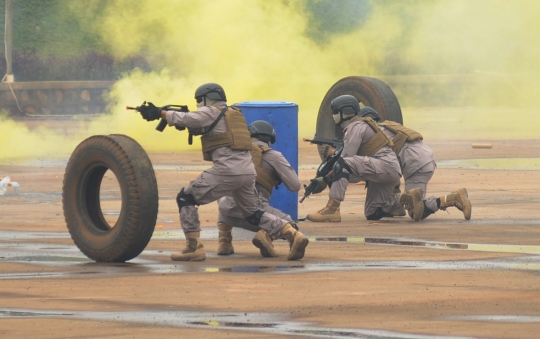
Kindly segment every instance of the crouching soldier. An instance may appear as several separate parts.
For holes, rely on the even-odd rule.
[[[384,217],[393,216],[397,213],[404,214],[403,207],[399,204],[398,199],[393,193],[394,188],[399,185],[401,174],[400,166],[395,153],[391,148],[392,142],[388,137],[377,125],[373,119],[370,111],[361,112],[358,100],[353,95],[343,95],[332,100],[331,106],[334,122],[344,129],[344,146],[341,156],[334,166],[331,176],[316,178],[318,184],[316,189],[313,193],[321,192],[330,184],[329,200],[326,206],[317,212],[308,214],[306,218],[311,221],[341,221],[339,207],[344,198],[349,182],[349,177],[353,175],[366,182],[367,191],[364,209],[364,214],[368,220],[378,220]]]
[[[189,112],[167,111],[152,105],[141,111],[141,115],[148,121],[164,118],[169,125],[188,128],[191,135],[201,135],[203,158],[213,163],[212,167],[204,171],[186,187],[181,189],[176,198],[180,214],[180,222],[186,238],[186,245],[184,249],[171,255],[173,261],[201,261],[206,259],[205,249],[200,237],[200,226],[198,206],[207,204],[227,195],[231,195],[243,216],[249,223],[263,229],[271,236],[277,237],[282,236],[290,242],[289,260],[302,259],[309,240],[288,222],[260,209],[261,203],[255,188],[255,170],[251,157],[252,143],[244,116],[239,109],[227,106],[225,91],[221,86],[215,83],[207,83],[198,87],[195,93],[198,110]],[[273,244],[264,242],[263,246],[268,246],[268,252]]]
[[[272,125],[266,121],[258,120],[248,126],[252,143],[251,155],[256,171],[256,187],[261,203],[261,209],[265,212],[284,220],[297,229],[296,225],[289,215],[269,205],[273,189],[282,183],[292,192],[299,192],[301,184],[295,171],[285,157],[279,152],[270,147],[276,140],[276,133]],[[251,224],[244,219],[232,196],[227,196],[219,199],[219,209],[218,226],[219,232],[218,255],[229,255],[234,253],[232,242],[232,227],[238,227],[257,232],[252,241],[255,246],[259,248],[262,257],[274,257],[278,255],[271,244],[274,239],[279,235],[275,233],[271,235],[265,230]]]
[[[468,198],[468,194],[466,188],[461,188],[446,195],[438,198],[433,196],[426,198],[427,184],[434,174],[436,168],[436,164],[432,149],[424,142],[421,134],[396,122],[387,120],[379,123],[380,128],[393,140],[393,149],[398,157],[405,182],[405,193],[401,194],[400,201],[407,209],[410,217],[417,221],[424,219],[439,210],[445,210],[449,207],[455,207],[462,211],[466,220],[471,218],[472,207]],[[373,120],[380,121],[379,117]]]

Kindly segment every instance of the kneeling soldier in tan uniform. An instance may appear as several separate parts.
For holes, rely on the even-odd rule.
[[[171,259],[177,261],[200,261],[206,259],[204,246],[200,239],[200,226],[198,206],[210,203],[230,194],[243,215],[248,222],[263,229],[271,235],[282,236],[290,242],[289,260],[302,259],[309,240],[289,223],[260,209],[261,203],[255,188],[255,170],[251,157],[252,143],[244,116],[238,108],[227,106],[225,92],[219,84],[209,83],[200,86],[195,93],[198,109],[190,112],[166,111],[153,106],[141,113],[147,121],[165,118],[169,125],[188,128],[191,135],[201,135],[202,149],[204,160],[211,161],[214,165],[202,173],[178,194],[176,198],[180,214],[180,222],[186,238],[186,246],[182,251],[173,253]],[[271,250],[272,243],[265,244]]]
[[[399,205],[398,200],[393,193],[394,188],[400,184],[401,170],[396,155],[391,147],[392,143],[388,136],[381,131],[374,120],[368,115],[362,117],[358,100],[352,95],[342,95],[331,101],[331,108],[335,123],[344,129],[344,147],[340,158],[334,166],[331,177],[313,179],[320,183],[314,193],[320,192],[330,184],[329,200],[327,206],[317,212],[308,214],[306,218],[311,221],[341,221],[339,206],[344,199],[350,176],[353,175],[366,182],[367,191],[364,209],[364,214],[368,220],[378,220],[383,217],[396,215],[393,213],[403,213],[403,207]]]
[[[394,146],[392,147],[398,157],[405,182],[405,191],[400,198],[400,202],[406,206],[410,217],[417,221],[424,219],[438,210],[446,210],[447,207],[455,207],[462,211],[466,220],[471,218],[472,207],[468,198],[468,194],[466,188],[461,188],[447,195],[437,198],[433,196],[426,199],[427,185],[432,177],[436,168],[436,164],[432,150],[427,144],[423,142],[423,137],[418,132],[403,126],[396,122],[387,120],[378,124],[382,130],[392,139]],[[374,120],[380,121],[380,117]]]
[[[261,203],[262,210],[288,222],[297,229],[296,225],[289,215],[269,205],[270,200],[274,187],[278,187],[282,182],[291,192],[299,192],[301,184],[295,171],[285,157],[279,152],[269,146],[276,141],[276,134],[272,125],[266,121],[257,120],[248,127],[253,145],[251,153],[256,172],[256,187]],[[219,211],[218,224],[219,234],[218,255],[229,255],[234,253],[232,242],[232,227],[238,227],[257,232],[252,241],[255,246],[259,248],[263,257],[277,257],[277,252],[265,244],[270,243],[280,235],[278,234],[270,234],[265,230],[251,224],[244,219],[232,196],[227,196],[219,199]]]

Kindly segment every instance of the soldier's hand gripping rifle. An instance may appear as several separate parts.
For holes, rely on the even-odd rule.
[[[319,166],[315,178],[310,180],[312,181],[308,186],[304,185],[305,189],[304,195],[299,202],[302,203],[309,195],[319,193],[323,190],[326,186],[321,190],[317,190],[320,186],[325,184],[328,185],[330,178],[328,177],[331,173],[335,164],[341,156],[343,149],[343,141],[336,139],[327,139],[315,137],[314,139],[308,139],[304,138],[304,141],[320,145],[329,145],[337,149],[332,155],[327,155],[323,162]]]
[[[164,106],[158,108],[151,103],[144,101],[142,105],[135,107],[126,106],[126,110],[135,110],[140,113],[143,114],[149,110],[153,110],[158,109],[161,113],[161,110],[172,111],[189,112],[188,105],[176,105],[172,104]],[[167,127],[167,123],[166,119],[162,118],[156,127],[156,131],[157,130],[161,132]],[[186,129],[185,127],[175,126],[176,129],[181,131]]]

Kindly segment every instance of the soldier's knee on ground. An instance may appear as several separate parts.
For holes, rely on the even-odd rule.
[[[374,212],[368,215],[366,215],[366,219],[369,220],[379,220],[384,217],[389,215],[387,215],[385,212],[384,213],[381,207],[378,207]]]

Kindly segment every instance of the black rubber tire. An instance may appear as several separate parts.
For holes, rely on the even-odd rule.
[[[81,252],[94,261],[103,262],[123,262],[133,259],[141,253],[150,241],[156,224],[158,209],[158,189],[155,175],[151,162],[143,148],[133,139],[124,135],[96,135],[88,138],[80,143],[71,155],[64,175],[62,200],[65,220],[72,239]],[[103,176],[110,169],[117,178],[120,187],[122,200],[120,214],[113,228],[106,222],[100,207],[100,187]]]
[[[335,83],[329,90],[322,101],[318,114],[317,121],[316,136],[323,138],[332,139],[336,138],[343,139],[343,132],[341,128],[334,123],[330,106],[331,101],[335,98],[341,95],[352,95],[364,106],[369,106],[375,109],[381,117],[381,121],[386,120],[391,120],[403,124],[403,119],[401,109],[398,100],[394,93],[388,85],[382,81],[376,78],[361,76],[350,76],[342,79]],[[321,159],[324,159],[323,154],[323,146],[318,147]]]

